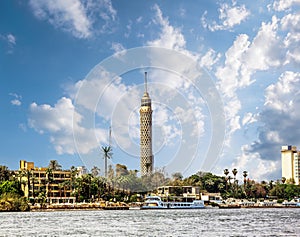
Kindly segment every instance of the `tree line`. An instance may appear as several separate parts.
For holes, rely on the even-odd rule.
[[[225,168],[223,176],[216,175],[209,172],[199,172],[183,179],[182,173],[175,173],[168,177],[163,169],[157,170],[148,176],[138,177],[138,170],[128,170],[126,166],[121,164],[117,164],[114,169],[110,164],[106,171],[106,177],[100,175],[100,169],[95,166],[86,174],[78,176],[78,169],[73,166],[69,169],[71,178],[58,185],[60,197],[66,194],[63,190],[71,189],[71,195],[76,198],[76,202],[91,202],[99,200],[113,201],[134,202],[138,201],[140,196],[144,195],[149,192],[154,192],[160,186],[199,186],[202,193],[220,193],[223,199],[230,198],[245,198],[249,199],[270,198],[285,199],[289,200],[300,196],[300,186],[289,183],[283,178],[281,180],[257,182],[248,178],[248,172],[243,170],[243,180],[238,180],[237,177],[238,170],[233,168],[232,172]],[[28,206],[23,191],[25,186],[32,189],[32,195],[35,199],[45,201],[47,197],[47,189],[41,190],[36,190],[32,187],[36,181],[30,170],[11,171],[6,166],[0,165],[0,210],[28,210]],[[53,180],[53,171],[62,169],[56,160],[51,160],[46,171],[47,174],[46,185],[50,185]],[[19,177],[26,177],[22,179]]]

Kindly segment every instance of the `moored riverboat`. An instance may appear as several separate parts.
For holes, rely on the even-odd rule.
[[[204,201],[200,200],[194,200],[191,202],[166,202],[162,201],[160,197],[158,196],[148,196],[145,201],[141,208],[142,209],[200,209],[205,208]]]

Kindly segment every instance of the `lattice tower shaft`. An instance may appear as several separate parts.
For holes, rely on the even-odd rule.
[[[142,99],[142,105],[140,109],[140,156],[141,176],[148,175],[152,174],[153,170],[153,159],[154,159],[152,151],[152,115],[151,100],[149,97],[148,93],[145,92],[145,93]]]

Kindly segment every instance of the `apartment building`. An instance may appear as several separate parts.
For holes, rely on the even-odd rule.
[[[282,146],[281,152],[282,168],[282,177],[283,177],[288,181],[294,181],[295,184],[298,185],[300,184],[300,151],[298,151],[296,146],[286,145],[288,146]]]
[[[71,197],[72,190],[71,185],[71,174],[70,170],[52,170],[45,167],[35,167],[33,162],[28,162],[22,159],[20,162],[19,176],[21,181],[21,186],[25,196],[32,200],[37,200],[44,196],[48,203],[71,203],[75,202],[75,197]]]

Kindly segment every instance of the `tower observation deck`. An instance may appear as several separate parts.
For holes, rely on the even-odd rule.
[[[152,174],[153,170],[153,164],[154,158],[152,152],[152,115],[151,100],[147,91],[147,72],[145,72],[144,87],[144,92],[143,96],[141,100],[140,115],[140,168],[141,176],[149,175]]]

